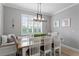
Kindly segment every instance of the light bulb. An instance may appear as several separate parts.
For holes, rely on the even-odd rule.
[[[37,17],[34,17],[34,19],[37,19]]]
[[[41,19],[44,20],[44,18]]]
[[[41,20],[41,17],[38,17],[38,20]]]

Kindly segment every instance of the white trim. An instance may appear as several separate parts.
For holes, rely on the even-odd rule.
[[[70,5],[60,10],[53,14],[55,15],[68,9],[77,5],[79,4],[77,3]]]
[[[62,47],[64,47],[68,48],[77,52],[79,52],[79,49],[74,48],[67,45],[62,44]]]

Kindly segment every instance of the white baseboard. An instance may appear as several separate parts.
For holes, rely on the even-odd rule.
[[[68,48],[77,52],[79,52],[79,49],[74,48],[67,45],[62,44],[62,47],[64,47]]]

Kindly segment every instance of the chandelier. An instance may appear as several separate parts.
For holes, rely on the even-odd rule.
[[[41,12],[41,3],[38,3],[37,6],[37,12],[36,17],[33,18],[34,21],[45,22],[47,21],[43,18],[43,16]]]

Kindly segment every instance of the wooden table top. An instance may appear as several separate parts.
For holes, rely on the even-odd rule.
[[[18,47],[18,48],[22,48],[32,46],[33,45],[32,41],[29,41],[29,37],[23,37],[21,41],[19,42]],[[42,40],[46,37],[41,37],[41,41],[42,43]],[[40,45],[44,45],[41,43],[40,43]],[[35,44],[35,43],[34,42],[34,44]]]
[[[19,41],[18,48],[22,48],[32,46],[33,44],[33,42],[29,40],[31,38],[27,37],[21,37],[23,38]]]

